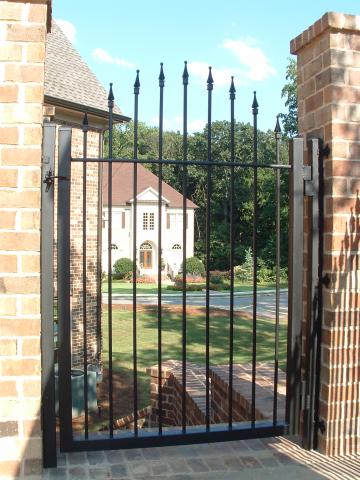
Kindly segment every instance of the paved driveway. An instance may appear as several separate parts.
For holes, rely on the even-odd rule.
[[[258,291],[257,298],[257,309],[258,315],[269,318],[275,318],[275,310],[276,298],[274,290]],[[244,311],[249,313],[253,313],[253,297],[252,292],[237,292],[234,296],[234,307],[236,311]],[[230,294],[227,292],[210,292],[210,307],[229,310],[230,306]],[[192,292],[187,294],[187,305],[205,307],[205,292]],[[178,293],[171,294],[167,293],[162,295],[162,305],[182,305],[182,295]],[[285,319],[287,315],[288,301],[288,294],[287,290],[281,290],[280,297],[280,318]],[[137,303],[140,305],[157,305],[157,295],[147,294],[137,295]],[[132,304],[132,295],[122,294],[113,294],[113,304]],[[107,304],[107,293],[103,297],[103,301]]]

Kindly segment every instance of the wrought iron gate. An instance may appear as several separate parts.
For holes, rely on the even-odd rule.
[[[138,105],[140,89],[139,71],[134,86],[134,139],[133,158],[113,158],[113,118],[114,98],[111,86],[108,99],[109,115],[109,158],[90,158],[87,154],[88,122],[85,114],[83,129],[83,158],[71,158],[71,127],[59,128],[59,155],[57,177],[44,164],[43,181],[43,202],[51,192],[54,179],[58,177],[57,250],[57,309],[59,332],[58,371],[58,392],[60,427],[60,448],[65,451],[108,449],[241,439],[298,433],[301,395],[301,324],[303,316],[303,206],[304,188],[303,141],[300,137],[290,140],[289,164],[280,163],[281,132],[278,121],[275,130],[276,148],[276,163],[258,163],[258,132],[257,128],[258,106],[255,92],[252,105],[253,125],[252,158],[240,159],[235,157],[235,89],[233,79],[230,88],[230,129],[228,162],[215,158],[212,152],[212,102],[213,80],[210,67],[207,83],[208,108],[207,117],[207,155],[205,159],[188,159],[188,75],[185,63],[183,78],[183,159],[179,160],[163,159],[163,115],[165,79],[162,64],[159,79],[159,130],[158,159],[138,159]],[[114,386],[113,346],[114,342],[113,247],[113,198],[112,179],[114,165],[126,163],[132,165],[132,258],[137,259],[138,192],[137,177],[139,165],[157,165],[158,186],[157,199],[157,250],[157,298],[156,305],[157,337],[157,385],[153,386],[157,399],[151,408],[157,420],[145,428],[140,428],[141,418],[139,395],[138,344],[140,331],[137,288],[138,265],[133,261],[131,318],[132,380],[133,387],[131,420],[126,430],[118,429],[114,412],[114,400],[119,393]],[[163,327],[167,312],[164,305],[162,265],[163,166],[176,165],[182,169],[182,219],[186,218],[188,206],[187,194],[189,166],[206,170],[205,268],[205,324],[204,364],[195,366],[188,361],[189,325],[192,316],[188,314],[189,299],[186,270],[187,258],[187,224],[182,221],[182,242],[181,340],[180,357],[177,361],[178,421],[170,426],[165,412],[169,401],[168,386],[162,373],[167,364],[163,358]],[[87,230],[88,216],[86,200],[87,168],[94,164],[106,167],[107,185],[107,272],[107,293],[102,295],[102,302],[107,302],[106,349],[108,376],[107,384],[108,416],[100,431],[93,431],[89,418],[90,399],[89,392],[93,370],[88,357],[87,318]],[[259,314],[258,301],[258,172],[264,170],[274,172],[276,246],[275,293],[273,324],[274,339],[270,378],[271,414],[260,414],[258,409],[263,371],[258,361],[257,342]],[[237,388],[243,379],[239,373],[240,366],[233,360],[236,354],[234,335],[237,322],[234,263],[235,253],[234,225],[240,220],[235,217],[235,175],[246,170],[253,173],[253,218],[252,245],[253,255],[250,363],[245,374],[248,384],[248,416],[239,420],[238,408],[243,399]],[[229,242],[230,250],[229,308],[226,313],[227,323],[226,365],[220,373],[211,360],[211,341],[213,317],[210,288],[211,284],[210,261],[212,171],[219,167],[229,176],[230,202]],[[81,164],[83,173],[82,192],[82,266],[83,304],[82,357],[81,364],[83,379],[80,383],[83,422],[80,432],[74,427],[73,418],[74,398],[72,344],[71,265],[70,221],[72,214],[70,203],[72,183],[71,172],[73,164]],[[280,239],[281,227],[280,214],[281,194],[280,183],[282,175],[289,175],[289,222],[287,226],[289,236],[287,358],[285,372],[279,369],[280,287]],[[192,369],[198,368],[203,379],[201,395],[204,401],[202,421],[191,425],[189,419],[189,396]],[[214,420],[216,380],[221,374],[225,396],[222,401],[223,417]],[[279,393],[280,373],[286,384],[286,392]],[[285,402],[284,414],[279,414],[280,396]],[[43,340],[51,342],[52,331]],[[101,372],[98,367],[96,374],[101,377]]]

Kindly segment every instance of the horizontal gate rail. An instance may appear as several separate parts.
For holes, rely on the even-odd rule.
[[[214,161],[196,160],[187,160],[186,165],[205,166],[210,166],[237,167],[253,169],[259,168],[268,169],[278,169],[291,170],[291,166],[284,164],[271,164],[263,163],[259,164],[236,162],[238,161],[230,162],[219,161],[213,160]],[[104,158],[85,158],[78,157],[72,158],[72,162],[83,162],[106,163],[128,163],[151,164],[174,165],[184,165],[184,160],[171,160],[165,159],[161,160],[157,159],[143,159],[121,158],[114,158],[110,159]]]
[[[164,430],[161,436],[148,432],[140,432],[136,437],[131,434],[125,435],[123,437],[103,438],[97,436],[86,441],[74,439],[68,451],[85,451],[108,450],[119,448],[123,449],[132,448],[140,448],[161,446],[168,445],[178,445],[229,441],[280,436],[286,434],[286,424],[279,424],[274,427],[271,421],[268,425],[258,426],[255,428],[236,428],[234,423],[232,430],[224,430],[223,426],[212,425],[210,431],[197,431],[192,427],[187,427],[186,434],[178,433],[170,433]]]

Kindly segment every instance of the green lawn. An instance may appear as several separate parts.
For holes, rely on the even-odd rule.
[[[117,280],[113,280],[112,285],[112,292],[115,294],[132,294],[133,290],[133,285],[134,284]],[[158,289],[157,284],[137,284],[137,294],[158,294]],[[252,291],[253,287],[252,284],[247,284],[235,282],[235,291],[237,292]],[[275,288],[275,283],[263,283],[258,285],[258,291],[271,288]],[[166,294],[169,293],[177,293],[167,288],[166,289],[167,285],[162,285],[162,293]],[[102,292],[107,294],[108,290],[108,284],[105,280],[102,285]],[[287,287],[287,284],[281,284],[281,288]],[[205,284],[203,284],[203,289],[207,288]],[[223,291],[229,291],[228,289]]]
[[[113,310],[113,371],[119,373],[128,388],[128,394],[123,393],[123,402],[120,398],[121,407],[117,406],[115,414],[119,417],[132,411],[132,395],[133,363],[132,324],[132,312],[117,310]],[[157,328],[158,322],[156,310],[137,312],[137,352],[139,403],[139,409],[149,404],[149,378],[145,371],[147,367],[157,364],[158,347],[157,338],[158,332]],[[217,312],[211,312],[210,327],[210,364],[227,364],[229,360],[229,315]],[[182,360],[181,312],[164,310],[162,321],[162,360],[173,359]],[[205,365],[205,316],[203,310],[194,310],[187,316],[187,361]],[[234,334],[234,362],[250,362],[252,353],[252,320],[241,318],[238,314],[235,319]],[[273,362],[274,356],[274,320],[259,319],[257,323],[257,360]],[[108,360],[108,324],[107,313],[104,305],[103,318],[103,363],[107,368]],[[285,368],[286,350],[286,325],[281,323],[279,343],[280,367]]]

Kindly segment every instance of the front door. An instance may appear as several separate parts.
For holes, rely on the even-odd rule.
[[[151,250],[147,250],[145,251],[141,251],[140,254],[140,262],[142,265],[144,269],[152,269],[152,252]]]

